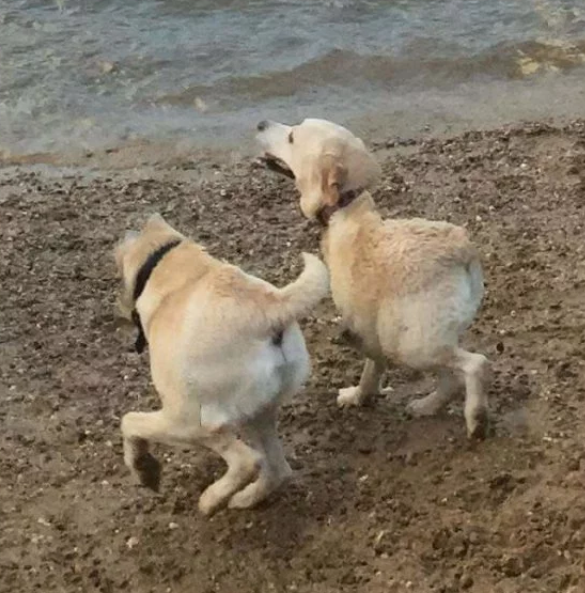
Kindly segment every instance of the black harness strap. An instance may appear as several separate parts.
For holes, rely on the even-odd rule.
[[[151,254],[137,272],[133,294],[134,308],[131,315],[133,321],[138,330],[138,335],[135,344],[135,349],[138,354],[142,353],[147,345],[147,341],[139,314],[136,308],[136,302],[143,292],[152,273],[155,268],[166,254],[181,243],[181,239],[177,239],[162,245]]]

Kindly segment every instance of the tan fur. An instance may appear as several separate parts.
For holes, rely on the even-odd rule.
[[[483,355],[464,351],[458,344],[460,337],[472,322],[483,298],[483,278],[478,253],[464,229],[448,223],[418,219],[402,220],[382,220],[367,189],[377,180],[380,169],[361,141],[343,127],[323,120],[309,119],[294,127],[272,122],[264,122],[258,137],[268,157],[280,158],[294,173],[303,213],[309,218],[317,217],[322,209],[336,204],[343,192],[359,189],[359,198],[333,214],[322,235],[322,251],[330,273],[332,296],[346,327],[358,336],[367,360],[359,385],[340,390],[338,401],[340,405],[359,405],[368,396],[379,391],[381,378],[389,361],[415,368],[437,370],[440,377],[437,391],[410,404],[410,411],[417,416],[431,414],[447,403],[461,384],[466,388],[465,415],[469,436],[484,436],[487,422],[486,383],[490,366]]]
[[[290,473],[276,430],[276,414],[279,403],[299,390],[309,374],[310,364],[304,341],[296,320],[308,312],[328,291],[328,274],[325,266],[318,258],[304,253],[305,269],[294,282],[281,290],[209,255],[203,248],[174,230],[159,215],[150,219],[141,233],[129,233],[115,250],[115,259],[123,281],[122,308],[127,315],[136,306],[148,341],[152,378],[163,404],[160,411],[147,413],[129,412],[122,420],[125,462],[138,480],[147,486],[158,487],[160,466],[148,451],[148,441],[179,445],[203,444],[220,454],[228,465],[227,473],[202,494],[199,505],[202,512],[209,513],[225,503],[238,508],[253,506],[271,493]],[[139,300],[133,304],[135,279],[140,268],[156,249],[177,237],[183,241],[166,254],[154,269]],[[249,438],[251,447],[235,435],[241,429]]]

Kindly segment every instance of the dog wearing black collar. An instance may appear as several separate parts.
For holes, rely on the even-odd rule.
[[[128,412],[122,419],[125,463],[141,484],[158,490],[160,479],[160,465],[148,450],[150,441],[179,446],[203,444],[224,458],[228,466],[226,474],[206,489],[199,499],[199,510],[208,515],[226,503],[233,508],[246,508],[256,505],[282,484],[291,473],[276,428],[277,411],[281,402],[297,393],[310,374],[309,356],[297,320],[308,313],[328,292],[328,274],[325,265],[315,256],[304,254],[305,269],[295,281],[281,289],[247,274],[238,268],[214,258],[202,247],[176,231],[159,216],[151,217],[141,232],[129,232],[116,248],[115,257],[123,285],[120,304],[131,316],[138,328],[137,351],[141,353],[148,344],[152,377],[163,407],[155,412]]]

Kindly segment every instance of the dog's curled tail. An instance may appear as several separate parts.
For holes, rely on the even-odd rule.
[[[308,253],[303,253],[304,269],[297,279],[279,291],[280,300],[278,314],[279,320],[282,325],[287,325],[295,321],[308,312],[329,293],[329,275],[326,265],[317,257]]]

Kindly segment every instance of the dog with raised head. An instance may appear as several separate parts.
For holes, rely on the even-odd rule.
[[[115,249],[115,259],[124,286],[119,301],[124,314],[133,319],[140,331],[136,349],[149,348],[152,379],[162,403],[161,410],[150,412],[129,412],[122,419],[125,463],[138,481],[157,490],[160,482],[160,465],[149,451],[149,442],[181,446],[200,444],[209,448],[222,457],[227,465],[227,472],[204,491],[199,500],[199,509],[207,515],[226,503],[233,508],[249,508],[263,500],[291,474],[277,431],[276,419],[279,405],[298,391],[309,376],[310,360],[297,320],[309,312],[329,291],[328,273],[325,265],[315,256],[303,253],[305,269],[294,282],[280,289],[208,254],[204,248],[176,231],[158,215],[153,215],[140,232],[128,232]]]
[[[322,226],[322,253],[329,270],[332,295],[347,330],[356,337],[366,360],[359,384],[339,390],[338,402],[341,406],[358,405],[380,391],[382,378],[389,362],[438,373],[438,385],[434,392],[409,404],[412,415],[432,415],[449,402],[462,386],[466,392],[464,412],[469,437],[485,437],[488,420],[487,384],[490,366],[485,356],[465,350],[459,344],[461,336],[473,321],[483,299],[484,289],[482,269],[478,254],[465,229],[448,223],[418,219],[382,220],[368,191],[379,178],[380,168],[361,140],[345,128],[325,120],[307,118],[298,126],[266,121],[259,123],[257,137],[264,151],[262,160],[266,166],[294,179],[300,195],[300,207],[305,217],[318,220]]]

